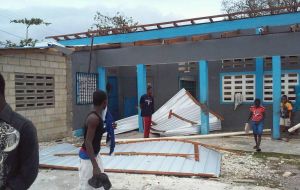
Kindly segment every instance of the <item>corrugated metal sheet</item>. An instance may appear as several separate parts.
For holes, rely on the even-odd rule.
[[[161,141],[140,142],[124,144],[118,144],[115,149],[115,154],[122,153],[128,153],[128,155],[108,156],[102,155],[109,152],[108,147],[102,147],[101,152],[105,170],[109,172],[154,174],[171,175],[218,177],[220,173],[221,153],[211,149],[203,147],[204,146],[183,141]],[[77,169],[79,165],[79,159],[76,155],[80,149],[70,144],[59,144],[40,151],[40,162],[41,166],[46,166],[51,168]],[[197,146],[199,150],[199,161],[196,161],[195,148],[194,146]],[[158,152],[161,155],[155,156]],[[65,153],[65,157],[61,155]]]
[[[157,125],[151,127],[155,130],[150,131],[153,133],[157,133],[164,136],[185,135],[198,134],[199,126],[201,123],[201,119],[200,115],[201,109],[199,105],[187,94],[188,92],[184,89],[182,89],[159,109],[153,114],[152,119]],[[118,127],[115,131],[116,134],[122,133],[133,130],[138,129],[138,116],[136,115],[134,116],[117,121]],[[210,131],[221,130],[221,121],[214,115],[210,113],[209,115]],[[169,119],[169,114],[172,109],[173,113],[197,124],[192,124],[188,122],[184,121],[173,116]]]

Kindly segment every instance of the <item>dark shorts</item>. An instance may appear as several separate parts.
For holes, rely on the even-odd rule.
[[[258,135],[262,135],[263,133],[264,124],[263,121],[259,122],[251,121],[251,125],[253,132],[253,134]]]

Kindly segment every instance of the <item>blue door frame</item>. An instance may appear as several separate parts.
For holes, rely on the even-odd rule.
[[[115,121],[119,119],[119,110],[118,91],[118,78],[115,76],[110,76],[107,78],[108,84],[109,86],[110,84],[110,91],[106,93],[108,93],[108,106],[109,110],[112,115]]]

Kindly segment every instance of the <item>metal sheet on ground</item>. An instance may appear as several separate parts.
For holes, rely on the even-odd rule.
[[[182,140],[163,140],[159,141],[140,142],[125,144],[117,144],[115,151],[116,156],[110,156],[106,154],[110,151],[106,146],[101,149],[102,158],[106,172],[152,174],[163,175],[188,176],[217,177],[220,175],[221,154],[217,151],[204,147],[194,142],[190,142]],[[44,149],[40,151],[40,166],[47,168],[73,170],[77,170],[79,166],[79,158],[76,154],[80,149],[70,144],[65,143],[52,146]],[[199,161],[196,160],[195,146],[197,146],[199,151]],[[123,153],[119,156],[118,153]],[[125,152],[129,154],[124,155]]]

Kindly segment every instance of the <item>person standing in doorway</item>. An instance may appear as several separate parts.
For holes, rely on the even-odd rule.
[[[293,106],[292,105],[289,101],[287,96],[285,95],[283,95],[281,99],[280,117],[280,123],[281,133],[286,132],[286,141],[289,141],[289,137],[290,135],[288,131],[288,130],[291,126],[291,122]]]
[[[249,118],[250,124],[253,130],[254,139],[256,144],[254,147],[254,150],[255,148],[257,152],[260,152],[261,150],[260,146],[261,144],[261,137],[263,133],[264,125],[265,113],[265,109],[262,105],[261,107],[261,103],[260,99],[255,99],[254,104],[254,105],[250,107],[250,113]]]
[[[152,123],[152,115],[154,112],[154,99],[152,95],[152,88],[153,87],[149,86],[147,88],[147,94],[143,95],[140,99],[140,103],[141,115],[143,118],[144,134],[144,138],[149,138],[151,125]]]
[[[39,150],[37,134],[36,129],[32,123],[32,122],[13,111],[11,107],[6,103],[5,96],[5,81],[3,77],[0,72],[0,190],[24,190],[28,189],[32,185],[36,178],[38,174],[39,158]]]
[[[97,189],[90,186],[89,180],[95,177],[100,176],[104,173],[104,169],[102,161],[99,153],[100,151],[101,140],[104,133],[106,132],[104,127],[103,116],[103,112],[107,105],[107,94],[103,91],[98,90],[93,93],[93,106],[94,106],[93,110],[89,113],[85,122],[84,131],[84,142],[79,152],[80,161],[79,172],[80,190],[86,190]],[[104,189],[102,186],[100,189]]]

